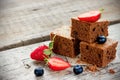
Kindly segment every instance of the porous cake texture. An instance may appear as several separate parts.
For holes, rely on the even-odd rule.
[[[104,21],[94,22],[95,23],[91,22],[81,21],[79,19],[75,18],[71,18],[71,26],[72,24],[71,31],[71,36],[80,40],[83,41],[90,43],[95,42],[98,36],[102,35],[107,36],[108,36],[108,28],[109,22],[108,21]]]
[[[55,29],[52,33],[51,31],[50,37],[51,41],[55,35],[54,44],[53,49],[53,53],[54,52],[57,54],[59,54],[70,57],[76,57],[76,55],[78,55],[80,53],[79,50],[80,52],[79,47],[80,40],[76,39],[72,37],[71,37],[70,33],[71,35],[71,27],[65,26],[62,27],[57,29]]]
[[[84,61],[91,64],[95,65],[99,67],[104,67],[108,65],[106,64],[109,64],[116,56],[116,49],[118,42],[114,40],[107,38],[107,41],[103,44],[98,44],[97,42],[93,43],[90,43],[90,44],[86,42],[81,42],[80,45],[80,53],[81,55],[80,60]]]

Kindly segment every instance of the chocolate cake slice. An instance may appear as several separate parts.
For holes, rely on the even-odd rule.
[[[80,41],[78,39],[72,38],[70,34],[71,34],[71,27],[63,26],[63,27],[56,29],[52,32],[51,31],[50,37],[51,41],[56,34],[56,36],[54,40],[53,53],[54,51],[57,55],[58,54],[70,57],[74,57],[80,53],[79,50],[80,52],[79,47],[79,43]]]
[[[90,43],[95,42],[98,36],[102,35],[107,36],[108,36],[108,26],[109,22],[107,21],[92,22],[81,21],[77,18],[73,18],[71,19],[72,25],[71,32],[71,36],[80,40],[83,41]]]
[[[81,57],[80,58],[81,60],[97,66],[99,67],[103,67],[107,66],[107,64],[111,62],[116,56],[116,47],[118,43],[117,41],[110,39],[107,38],[107,41],[103,44],[98,44],[97,42],[93,43],[81,42],[80,45],[80,53]]]

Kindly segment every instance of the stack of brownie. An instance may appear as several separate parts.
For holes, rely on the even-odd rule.
[[[102,44],[99,44],[96,40],[98,36],[104,35],[106,38],[108,35],[108,27],[109,23],[108,21],[104,21],[92,22],[81,21],[77,18],[72,18],[71,21],[72,24],[71,27],[65,26],[62,27],[57,29],[52,32],[51,33],[50,35],[51,41],[56,34],[56,36],[54,40],[53,52],[57,53],[55,54],[60,54],[66,56],[74,58],[75,57],[80,53],[80,60],[84,61],[91,64],[95,65],[99,67],[103,67],[107,66],[107,64],[111,62],[116,56],[116,49],[118,42],[114,40],[107,38],[106,42]]]

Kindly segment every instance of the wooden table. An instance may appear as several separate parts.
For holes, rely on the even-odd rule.
[[[1,51],[0,54],[0,80],[120,80],[120,34],[119,32],[120,28],[120,24],[117,24],[109,26],[109,38],[112,38],[118,40],[119,42],[117,49],[117,56],[114,61],[110,63],[107,67],[99,69],[101,70],[96,72],[84,71],[82,74],[76,75],[73,73],[72,68],[69,68],[65,70],[61,71],[52,71],[42,62],[37,62],[32,60],[29,56],[30,56],[30,52],[34,50],[34,49],[40,45],[45,44],[47,45],[50,42],[48,41],[39,43],[21,47],[12,49],[11,50]],[[37,67],[43,67],[45,72],[45,74],[41,77],[35,77],[34,73],[34,69]],[[54,54],[55,55],[60,57],[66,60],[70,63],[73,64],[80,64],[78,63],[77,62],[78,58],[77,57],[73,59],[68,57],[58,55]],[[112,68],[116,72],[115,74],[111,74],[107,71]]]
[[[120,32],[119,34],[120,28],[120,0],[103,0],[105,1],[97,0],[47,0],[0,0],[0,80],[120,80]],[[78,15],[86,11],[99,9],[100,8],[104,8],[105,10],[103,15],[101,19],[106,19],[110,21],[112,25],[109,26],[109,35],[108,37],[118,40],[119,42],[117,49],[117,58],[106,67],[105,68],[101,68],[100,71],[95,72],[85,71],[82,74],[76,75],[73,73],[72,68],[69,68],[65,70],[56,72],[57,71],[52,71],[42,62],[37,62],[30,59],[30,54],[34,49],[40,45],[49,43],[49,33],[54,29],[64,25],[69,25],[70,27],[70,18]],[[41,77],[35,77],[34,72],[33,74],[35,67],[43,67],[45,71],[45,74]],[[78,63],[77,62],[78,58],[77,57],[73,59],[68,57],[63,56],[54,54],[55,55],[60,57],[72,64],[80,64]],[[111,74],[108,72],[110,68],[114,69],[116,73],[115,74]]]

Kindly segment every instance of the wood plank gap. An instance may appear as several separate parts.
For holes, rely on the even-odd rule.
[[[23,41],[22,40],[19,42],[12,44],[1,47],[0,46],[0,51],[4,51],[10,49],[19,47],[29,45],[40,42],[42,42],[50,40],[49,36],[50,37],[49,35],[44,35],[46,36],[38,37],[34,38]]]
[[[120,23],[120,19],[118,20],[110,21],[110,25],[112,25]]]

